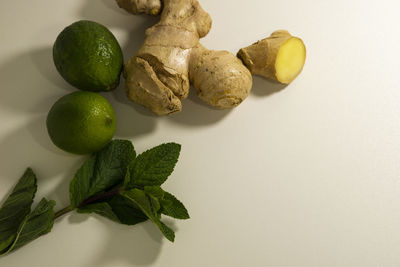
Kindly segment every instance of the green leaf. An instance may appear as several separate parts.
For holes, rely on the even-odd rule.
[[[4,253],[6,254],[25,245],[30,242],[47,233],[51,231],[54,221],[54,211],[55,201],[51,200],[49,201],[43,198],[39,203],[35,209],[28,215],[25,218],[21,224],[18,229],[17,235],[15,240],[9,249]]]
[[[152,209],[159,214],[158,210],[159,211],[161,207],[160,201],[164,196],[164,191],[161,187],[157,186],[146,186],[145,185],[144,190],[148,196],[149,196],[151,205],[152,205]]]
[[[165,182],[168,177],[173,171],[179,157],[181,146],[175,143],[166,143],[168,144],[163,144],[146,151],[138,156],[129,166],[127,174],[125,178],[124,187],[130,189],[137,187],[150,186],[159,186]]]
[[[149,195],[153,196],[158,199],[163,199],[165,191],[159,186],[145,186],[144,189],[145,192]]]
[[[147,194],[143,191],[139,189],[132,189],[132,190],[124,192],[122,195],[137,205],[149,219],[153,221],[158,227],[167,239],[173,242],[175,237],[174,231],[160,221],[159,215],[155,209],[153,207],[150,199]]]
[[[86,205],[82,207],[77,209],[77,212],[80,213],[93,213],[93,212],[107,218],[116,222],[120,222],[119,218],[116,215],[113,211],[110,205],[106,202],[100,202],[102,203],[97,203]]]
[[[24,219],[29,213],[31,209],[32,202],[37,189],[37,180],[35,175],[32,170],[33,169],[28,168],[20,179],[17,184],[0,209],[0,254],[10,246],[14,240],[17,234],[18,228],[21,223]]]
[[[140,208],[148,218],[152,219],[153,217],[157,217],[157,212],[155,212],[152,208],[150,200],[144,191],[143,191],[139,189],[131,189],[133,190],[123,192],[122,195],[123,196],[130,200]]]
[[[174,242],[175,236],[175,234],[173,230],[163,223],[164,222],[159,221],[160,225],[158,225],[158,226],[163,234],[169,241]]]
[[[160,215],[159,210],[161,209],[161,205],[158,199],[150,195],[148,195],[149,197],[150,202],[151,206],[152,209],[158,218],[160,218]]]
[[[73,208],[79,207],[79,206],[83,201],[96,194],[104,191],[117,184],[122,183],[129,163],[133,161],[136,155],[135,151],[131,142],[127,140],[112,140],[105,148],[91,156],[80,168],[75,175],[70,185],[70,194],[71,204]]]
[[[118,195],[114,197],[109,201],[109,202],[114,212],[117,216],[122,224],[130,225],[134,225],[138,223],[146,221],[148,218],[136,204],[119,195]]]
[[[161,213],[168,216],[178,219],[189,219],[190,217],[187,210],[181,201],[179,201],[176,197],[171,194],[165,191],[164,196],[164,197],[161,201],[161,207],[162,205]]]
[[[132,225],[148,220],[147,216],[140,210],[138,206],[121,196],[118,195],[105,202],[97,203],[86,205],[76,210],[80,213],[91,213],[93,212],[112,220],[119,223],[128,225]]]
[[[94,174],[95,165],[97,160],[97,155],[94,155],[87,159],[84,163],[78,170],[70,184],[70,196],[71,206],[74,208],[78,207],[81,203],[81,202],[90,197],[89,193],[92,189],[91,183],[90,183]]]

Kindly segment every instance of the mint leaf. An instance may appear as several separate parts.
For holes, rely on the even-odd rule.
[[[119,223],[128,225],[132,225],[148,220],[147,216],[140,210],[138,206],[121,196],[118,195],[105,202],[97,203],[86,205],[76,210],[80,213],[91,213],[93,212],[107,218]]]
[[[165,191],[164,196],[164,197],[161,201],[161,207],[162,205],[161,213],[168,216],[178,219],[189,219],[190,217],[187,210],[183,204],[183,203],[179,201],[176,197],[171,194]]]
[[[163,223],[164,222],[159,221],[159,225],[157,224],[163,234],[169,241],[174,242],[175,236],[175,234],[173,230]]]
[[[0,254],[8,247],[12,244],[17,234],[18,228],[21,223],[28,214],[29,214],[33,200],[35,194],[37,189],[37,180],[35,175],[32,170],[33,169],[28,168],[20,179],[17,184],[0,209]]]
[[[136,204],[132,202],[121,196],[117,195],[110,200],[109,203],[112,208],[113,212],[116,214],[119,219],[120,223],[128,225],[134,225],[138,223],[146,221],[148,218]]]
[[[91,185],[90,181],[94,175],[95,166],[97,159],[97,155],[93,155],[85,161],[83,165],[79,168],[70,184],[70,196],[71,206],[74,208],[78,207],[81,203],[81,202],[90,197],[89,191],[91,191]]]
[[[161,205],[158,199],[153,196],[149,195],[148,196],[150,201],[151,207],[151,208],[157,216],[159,219],[160,217],[160,215],[158,211],[160,210],[161,206]]]
[[[145,192],[149,195],[153,196],[158,199],[163,199],[165,191],[159,186],[145,186],[144,189]]]
[[[124,192],[122,195],[137,205],[149,219],[153,221],[158,227],[167,239],[173,242],[175,237],[174,231],[160,221],[160,217],[156,210],[154,208],[150,199],[147,194],[143,191],[139,189],[132,189],[132,190]]]
[[[164,196],[164,191],[161,187],[157,186],[146,186],[145,185],[144,190],[149,197],[152,208],[155,212],[159,213],[158,211],[160,210],[161,206],[160,201]]]
[[[71,204],[73,208],[79,207],[82,202],[90,197],[111,187],[119,183],[122,183],[129,163],[135,158],[136,154],[131,142],[127,140],[112,140],[105,148],[91,156],[81,167],[77,172],[70,184],[70,194]]]
[[[161,213],[168,216],[178,219],[188,219],[190,218],[187,210],[181,201],[180,201],[172,194],[165,191],[159,186],[145,186],[144,189],[145,193],[150,197],[150,200],[154,210],[158,211],[161,204]]]
[[[113,180],[122,182],[126,173],[127,167],[136,157],[136,153],[133,146],[131,142],[127,140],[112,140],[108,146],[97,154],[97,163],[95,171],[95,180],[100,184],[105,181]]]
[[[11,246],[4,254],[6,254],[25,245],[30,242],[47,233],[51,231],[54,221],[54,213],[53,209],[55,205],[55,201],[51,200],[49,201],[43,198],[39,203],[35,209],[28,215],[25,218],[21,224],[18,229],[17,235],[15,240]]]
[[[130,189],[137,187],[150,186],[159,186],[165,182],[168,177],[173,171],[179,157],[181,146],[175,143],[166,143],[168,144],[163,144],[146,151],[138,156],[129,166],[127,174],[125,178],[124,187]]]
[[[137,189],[132,189],[132,190],[124,192],[122,194],[125,198],[131,201],[139,207],[147,217],[151,219],[153,218],[157,218],[158,216],[157,212],[152,209],[152,206],[149,198],[143,190]]]
[[[119,218],[116,216],[111,207],[107,202],[100,202],[102,203],[97,203],[86,205],[82,207],[77,209],[77,212],[80,213],[95,213],[105,217],[116,222],[120,222]]]

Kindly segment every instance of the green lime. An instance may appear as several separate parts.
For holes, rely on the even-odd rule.
[[[119,85],[121,72],[123,65],[123,57],[121,49],[114,35],[104,26],[96,22],[83,20],[74,23],[64,29],[58,36],[53,47],[53,60],[58,71],[64,79],[72,85],[79,89],[89,91],[109,91],[114,89]]]
[[[60,148],[65,151],[77,154],[87,154],[98,151],[108,144],[114,134],[116,126],[116,120],[114,111],[107,99],[100,95],[92,92],[79,91],[64,96],[55,102],[48,114],[46,123],[49,135],[53,143]]]

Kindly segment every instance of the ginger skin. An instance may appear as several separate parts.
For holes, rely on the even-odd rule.
[[[146,32],[146,38],[143,45],[134,57],[125,64],[124,73],[128,98],[148,108],[157,115],[165,115],[181,111],[182,107],[181,101],[188,96],[190,86],[189,79],[199,96],[207,103],[218,108],[233,108],[242,102],[249,94],[252,84],[251,74],[237,57],[226,51],[215,51],[207,50],[199,44],[199,39],[209,32],[212,23],[210,15],[202,9],[197,0],[163,0],[163,7],[159,23],[150,28]],[[145,5],[138,9],[138,3],[149,3],[155,1],[135,0],[116,0],[121,7],[132,13],[142,12],[147,13],[151,8]],[[123,4],[123,2],[137,3],[135,7]]]
[[[160,13],[162,8],[162,5],[161,0],[116,0],[118,5],[130,13],[135,14],[145,13],[151,15],[156,15]]]
[[[222,51],[208,50],[200,44],[192,50],[190,64],[190,82],[195,89],[198,96],[209,105],[222,109],[229,109],[238,105],[248,96],[252,86],[252,77],[249,71],[236,56],[227,51]]]
[[[286,30],[279,30],[272,33],[270,37],[266,38],[240,50],[237,55],[251,72],[253,74],[262,76],[284,84],[289,84],[299,75],[303,68],[306,56],[306,50],[303,42],[300,38],[294,37]]]

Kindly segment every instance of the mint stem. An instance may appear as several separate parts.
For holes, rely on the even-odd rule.
[[[121,193],[121,189],[119,188],[116,189],[108,192],[106,192],[102,194],[94,195],[93,197],[89,198],[81,203],[78,207],[79,208],[87,205],[97,201],[106,199],[113,196],[117,195]]]
[[[56,219],[69,212],[73,210],[71,206],[68,206],[60,210],[55,213],[54,219]]]
[[[79,208],[87,205],[97,201],[106,199],[113,196],[120,194],[122,192],[120,188],[114,190],[93,196],[94,197],[89,198],[81,203],[78,207]],[[73,210],[72,206],[70,205],[60,210],[55,213],[54,219],[56,219],[67,213],[68,213]]]

